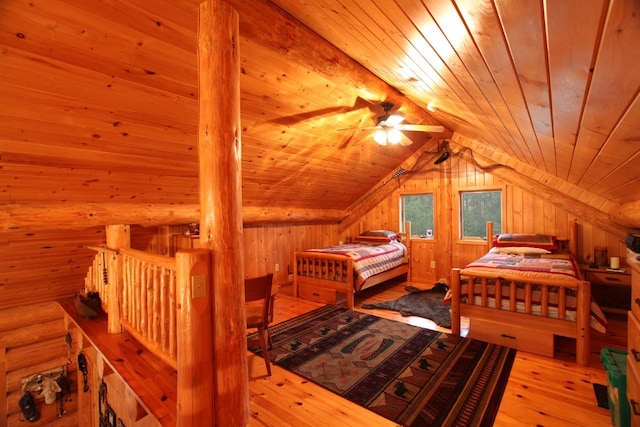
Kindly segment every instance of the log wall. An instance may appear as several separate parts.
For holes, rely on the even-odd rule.
[[[21,396],[22,378],[67,365],[69,358],[66,341],[66,332],[63,320],[63,314],[56,302],[43,302],[45,303],[28,304],[18,307],[0,310],[0,395],[0,425],[9,427],[24,426],[26,422],[20,410],[19,403]],[[59,409],[58,402],[46,405],[43,398],[32,392],[41,419],[34,423],[27,423],[33,426],[78,426],[77,397],[76,387],[72,384],[72,393],[69,400],[64,402],[64,414],[59,418],[58,413]],[[76,363],[67,366],[67,376],[75,385]],[[75,344],[73,342],[70,355],[72,359],[75,354]]]

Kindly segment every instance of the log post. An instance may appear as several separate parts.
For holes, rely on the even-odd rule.
[[[576,312],[580,314],[576,320],[576,355],[577,363],[582,366],[589,366],[590,360],[590,319],[591,313],[590,309],[591,301],[591,293],[590,282],[584,281],[578,289]]]
[[[461,331],[461,315],[460,311],[461,297],[461,287],[460,270],[461,269],[457,268],[452,269],[451,284],[452,293],[451,310],[451,316],[452,320],[451,325],[452,334],[456,335],[460,335]]]
[[[107,293],[108,331],[111,334],[117,334],[123,331],[121,324],[120,311],[119,307],[123,286],[123,267],[122,256],[118,254],[109,253],[108,256],[110,260],[109,265],[111,269],[108,279]],[[115,249],[130,248],[130,225],[108,225],[106,228],[106,242],[108,248]]]
[[[240,94],[239,23],[238,13],[227,3],[220,0],[207,0],[199,5],[198,47],[200,112],[198,133],[200,188],[200,246],[212,252],[212,291],[213,323],[214,415],[215,424],[219,426],[243,426],[248,423],[249,411],[248,373],[244,292],[244,262],[242,216]]]
[[[181,251],[176,254],[176,286],[178,305],[176,320],[178,332],[177,337],[177,414],[176,418],[178,427],[195,427],[208,423],[203,420],[213,420],[213,398],[214,378],[212,360],[213,356],[212,339],[212,316],[210,251],[205,249],[193,249],[186,251]]]

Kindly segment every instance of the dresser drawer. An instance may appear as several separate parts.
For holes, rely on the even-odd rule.
[[[640,319],[640,275],[634,268],[632,271],[632,278],[633,282],[632,289],[632,299],[631,308],[633,312],[637,319]]]
[[[597,283],[611,285],[630,286],[632,281],[631,275],[627,274],[623,274],[610,272],[598,271],[599,272],[592,271],[588,271],[586,275],[586,280],[592,283]]]
[[[636,315],[629,311],[628,318],[628,339],[627,346],[630,360],[631,364],[636,365],[636,371],[640,371],[640,321]]]
[[[629,354],[627,357],[627,367],[626,390],[626,396],[629,403],[630,411],[630,421],[631,426],[640,426],[640,379],[638,376],[637,365],[632,361],[633,357]]]
[[[475,339],[505,346],[532,353],[549,357],[553,357],[554,353],[554,337],[552,332],[542,331],[536,330],[535,332],[529,329],[513,325],[488,321],[477,319],[470,319],[469,337]]]

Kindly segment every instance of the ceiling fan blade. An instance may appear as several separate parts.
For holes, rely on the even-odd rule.
[[[353,131],[372,130],[381,129],[381,127],[379,126],[373,126],[371,127],[360,127],[346,128],[336,129],[335,132],[344,131]]]
[[[338,106],[336,107],[330,107],[317,110],[302,112],[297,114],[286,116],[277,117],[268,121],[272,123],[289,126],[312,119],[319,119],[330,115],[339,114],[343,114],[350,111],[349,107]]]
[[[431,132],[436,133],[440,133],[445,131],[444,127],[439,125],[414,124],[400,124],[395,126],[395,128],[400,130],[407,131]]]

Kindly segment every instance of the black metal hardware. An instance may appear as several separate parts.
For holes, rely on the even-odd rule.
[[[88,371],[88,367],[86,357],[84,353],[80,352],[78,355],[78,369],[82,372],[83,376],[83,384],[84,382],[83,391],[85,393],[89,391],[88,379],[87,377]]]

